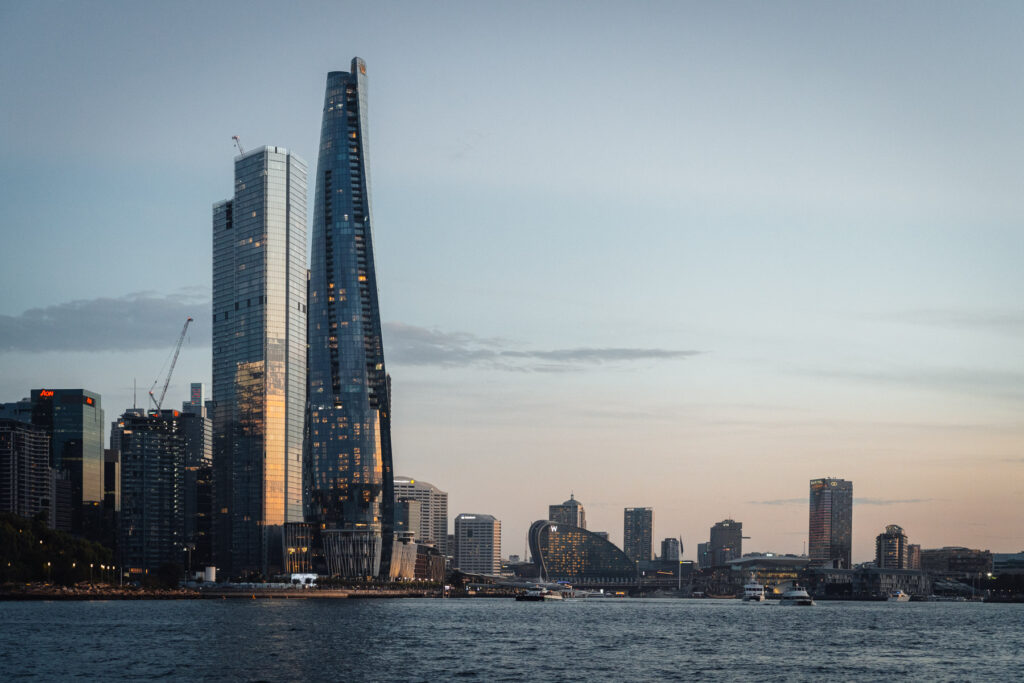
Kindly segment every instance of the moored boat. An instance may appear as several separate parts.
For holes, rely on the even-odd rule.
[[[887,598],[887,601],[894,602],[907,602],[911,600],[911,596],[901,590],[895,590],[890,593]]]

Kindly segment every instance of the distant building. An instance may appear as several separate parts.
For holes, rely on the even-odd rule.
[[[921,569],[932,574],[966,576],[986,573],[993,570],[993,555],[989,550],[971,549],[964,547],[948,546],[937,549],[921,549]]]
[[[164,410],[143,414],[137,410],[124,413],[120,421],[121,488],[122,498],[119,549],[122,564],[127,571],[136,575],[155,570],[166,564],[174,564],[184,568],[186,563],[185,548],[184,492],[186,445],[180,411]]]
[[[628,557],[635,561],[648,561],[652,559],[653,541],[653,509],[649,507],[624,508],[624,533],[623,550]]]
[[[421,502],[417,500],[399,498],[396,503],[395,510],[395,532],[396,538],[404,539],[405,538],[413,539],[420,536],[421,521],[422,517],[421,510]]]
[[[69,499],[63,502],[51,497],[51,506],[67,507],[70,520],[55,522],[63,525],[59,529],[81,534],[90,529],[89,517],[98,510],[104,496],[103,481],[104,456],[103,451],[103,413],[100,394],[81,389],[37,389],[31,391],[31,398],[14,403],[0,405],[0,417],[29,422],[44,429],[49,436],[49,466],[60,473],[55,481],[67,481],[66,485],[58,485],[59,492],[68,491]],[[51,511],[51,518],[64,520],[65,515]]]
[[[190,404],[180,415],[181,428],[185,439],[185,464],[183,498],[184,512],[184,534],[183,541],[190,566],[186,570],[200,569],[213,563],[212,529],[213,511],[213,442],[212,423],[201,400],[202,385],[193,383],[193,396],[199,390],[199,404]]]
[[[665,538],[661,544],[661,554],[660,559],[664,562],[677,562],[681,560],[680,543],[679,539],[673,538]]]
[[[853,485],[851,481],[833,478],[823,478],[810,480],[809,532],[808,555],[812,565],[849,569],[851,565]]]
[[[51,480],[49,436],[44,428],[12,419],[0,419],[0,512],[12,513],[29,519],[42,511],[49,516]]]
[[[412,529],[416,533],[415,540],[420,543],[434,545],[444,555],[452,554],[453,549],[448,542],[448,494],[428,482],[407,477],[395,477],[394,482],[394,493],[396,500],[414,500],[420,503],[419,526]]]
[[[711,567],[713,563],[712,555],[709,542],[697,543],[697,560],[698,568],[703,569]]]
[[[742,556],[742,523],[731,519],[726,519],[711,526],[710,533],[709,551],[712,566],[719,566],[724,565]]]
[[[992,572],[997,575],[1014,574],[1024,574],[1024,551],[1016,553],[997,553],[993,554],[993,563]]]
[[[909,552],[909,545],[907,537],[899,525],[888,525],[883,533],[876,536],[876,547],[875,564],[877,568],[898,569],[910,569]]]
[[[572,493],[570,499],[559,505],[550,505],[549,510],[548,519],[559,524],[566,524],[586,530],[586,517],[584,508],[580,502],[575,499]]]
[[[557,523],[549,520],[539,520],[532,524],[528,533],[528,541],[532,558],[540,579],[546,581],[566,581],[576,585],[596,586],[613,585],[635,585],[638,580],[637,564],[621,550],[600,536],[575,526]]]
[[[921,570],[921,546],[918,544],[908,544],[908,569],[917,570]]]
[[[465,573],[486,574],[497,574],[501,567],[501,522],[491,515],[481,514],[460,514],[455,519],[455,567]]]

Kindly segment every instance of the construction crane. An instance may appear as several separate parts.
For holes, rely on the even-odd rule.
[[[232,138],[238,150],[240,155],[244,154],[244,150],[240,142],[240,139],[238,135],[234,135]]]
[[[154,395],[154,390],[159,380],[159,376],[154,382],[149,392],[149,395],[154,404],[157,411],[161,409],[162,404],[169,386],[170,380],[184,340],[189,324],[193,321],[193,317],[188,317],[183,327],[176,344],[164,384],[158,400]]]

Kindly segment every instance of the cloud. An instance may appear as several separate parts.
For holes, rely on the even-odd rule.
[[[859,505],[867,505],[882,506],[902,504],[915,504],[932,502],[936,499],[927,498],[923,499],[890,499],[865,497],[863,498],[854,498],[854,504]]]
[[[447,332],[394,322],[384,323],[386,354],[390,362],[397,365],[429,365],[447,367],[478,365],[508,371],[556,372],[588,366],[649,360],[679,360],[695,355],[700,351],[650,348],[612,347],[578,347],[544,350],[514,348],[512,343],[504,339],[479,337],[467,332]]]
[[[869,316],[873,319],[888,322],[895,322],[914,325],[986,330],[1008,333],[1024,333],[1024,310],[984,310],[978,311],[931,309],[918,309],[889,314]]]
[[[84,299],[27,310],[19,315],[0,315],[0,352],[97,351],[129,351],[160,348],[169,349],[174,343],[186,318],[192,316],[204,326],[208,318],[210,305],[207,292],[197,287],[180,290],[174,294],[164,295],[153,292],[138,292],[115,298]],[[190,334],[190,343],[207,346],[210,342],[208,334]]]
[[[749,501],[750,504],[763,505],[770,505],[774,506],[778,505],[807,504],[809,499],[806,496],[801,498],[796,498],[778,499],[759,501]]]

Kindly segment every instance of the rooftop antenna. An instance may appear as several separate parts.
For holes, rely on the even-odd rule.
[[[240,155],[244,154],[244,150],[240,142],[240,139],[238,135],[234,135],[232,138],[237,148]]]
[[[133,410],[137,409],[137,378],[133,376]]]

